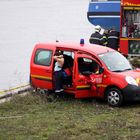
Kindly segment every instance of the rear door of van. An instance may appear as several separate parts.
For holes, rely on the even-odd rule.
[[[52,89],[53,87],[53,66],[54,60],[52,58],[54,53],[56,49],[56,47],[55,46],[43,45],[37,45],[34,50],[32,55],[30,67],[30,73],[31,85],[32,83],[33,87],[37,88],[46,89]]]

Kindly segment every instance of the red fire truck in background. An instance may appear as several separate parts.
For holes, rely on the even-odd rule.
[[[121,0],[121,5],[120,22],[120,50],[123,54],[133,56],[140,56],[140,0]]]
[[[140,0],[90,0],[89,6],[87,14],[88,19],[91,24],[95,25],[99,25],[105,29],[110,29],[113,25],[120,33],[120,48],[119,48],[121,53],[127,56],[140,56]]]

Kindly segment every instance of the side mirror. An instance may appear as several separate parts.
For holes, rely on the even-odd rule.
[[[104,72],[104,68],[102,67],[100,67],[99,70],[99,74],[103,73]]]
[[[80,73],[86,76],[88,76],[92,74],[92,72],[88,71],[84,71]]]

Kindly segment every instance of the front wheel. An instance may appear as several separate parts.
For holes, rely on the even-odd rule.
[[[121,92],[118,88],[113,88],[109,89],[106,93],[106,99],[109,105],[113,107],[118,107],[122,105],[123,101],[123,96]]]

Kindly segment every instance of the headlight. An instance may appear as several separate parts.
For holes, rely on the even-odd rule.
[[[125,79],[127,83],[133,85],[138,86],[138,84],[134,78],[130,76],[126,76]]]

